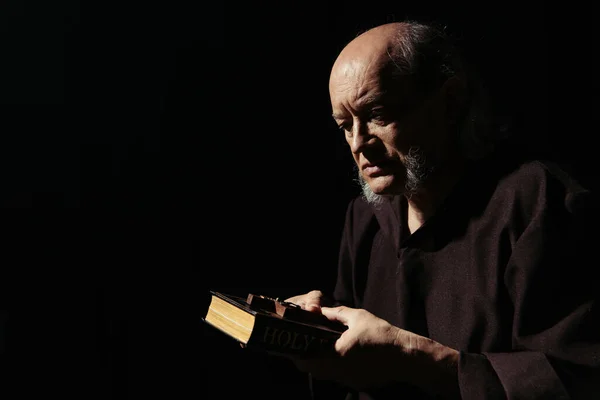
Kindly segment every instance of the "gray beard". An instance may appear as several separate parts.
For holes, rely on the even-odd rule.
[[[404,163],[406,170],[406,181],[403,192],[399,193],[409,198],[420,190],[428,178],[435,170],[435,166],[427,160],[424,152],[418,147],[411,147],[405,159]],[[357,180],[362,190],[362,197],[369,203],[375,205],[379,205],[383,203],[385,196],[374,193],[356,166]]]

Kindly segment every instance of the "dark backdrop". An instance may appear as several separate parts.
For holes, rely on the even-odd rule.
[[[2,59],[0,98],[2,103],[1,164],[4,244],[0,304],[2,386],[22,395],[36,391],[88,398],[236,398],[246,392],[266,398],[296,398],[279,394],[282,386],[294,388],[300,398],[306,382],[285,363],[249,353],[200,324],[209,288],[245,295],[251,292],[283,297],[315,288],[330,289],[334,275],[338,241],[347,201],[356,193],[348,152],[330,117],[327,87],[329,69],[339,49],[359,31],[384,22],[414,17],[440,22],[459,37],[468,57],[479,67],[494,97],[499,112],[513,119],[518,135],[515,144],[558,159],[574,169],[583,181],[594,186],[593,140],[593,63],[592,10],[564,4],[548,5],[541,2],[494,2],[475,7],[467,2],[420,2],[416,5],[371,2],[358,8],[343,2],[317,2],[188,4],[131,2],[84,5],[74,0],[59,2],[6,1],[0,6]],[[229,383],[217,384],[223,374],[234,379]]]

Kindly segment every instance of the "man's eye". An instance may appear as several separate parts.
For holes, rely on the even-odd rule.
[[[382,121],[386,119],[386,116],[383,110],[381,110],[375,109],[377,110],[372,110],[370,113],[370,119],[372,119]]]
[[[350,131],[351,129],[351,125],[347,124],[345,124],[341,123],[343,124],[338,124],[338,128],[343,131]]]

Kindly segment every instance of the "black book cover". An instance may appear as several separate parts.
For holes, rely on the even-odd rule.
[[[260,308],[250,303],[245,299],[235,296],[231,296],[223,293],[211,291],[211,295],[220,299],[254,317],[254,322],[249,339],[246,344],[247,348],[264,350],[275,353],[301,355],[324,355],[333,353],[335,341],[339,338],[345,327],[341,325],[330,323],[315,323],[313,318],[307,318],[307,322],[301,320],[304,313],[311,313],[307,311],[294,309],[292,314],[298,317],[292,318],[286,317],[265,308]],[[203,318],[205,322],[235,338],[226,328],[222,329]],[[230,318],[234,315],[230,315],[226,318]]]

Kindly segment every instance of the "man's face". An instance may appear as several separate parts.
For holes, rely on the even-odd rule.
[[[428,176],[442,160],[446,151],[446,129],[444,121],[444,111],[443,90],[427,96],[419,92],[409,77],[391,79],[389,58],[383,57],[368,59],[355,58],[337,62],[332,71],[330,82],[330,96],[334,119],[343,132],[348,143],[362,179],[376,195],[405,194],[419,190]]]

